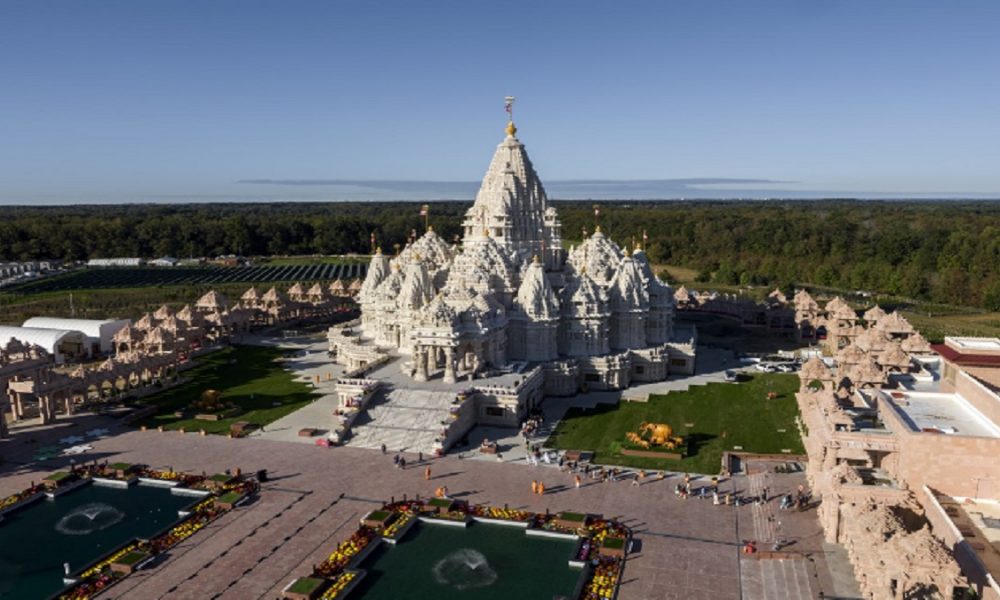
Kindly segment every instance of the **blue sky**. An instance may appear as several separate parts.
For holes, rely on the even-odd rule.
[[[0,204],[95,202],[470,198],[504,132],[503,96],[516,95],[515,121],[552,197],[858,196],[1000,196],[1000,2],[843,1],[533,2],[433,2],[77,1],[0,1]]]

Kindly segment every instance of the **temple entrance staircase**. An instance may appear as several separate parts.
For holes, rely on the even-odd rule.
[[[349,446],[377,449],[384,443],[389,452],[404,451],[414,453],[419,451],[429,456],[433,454],[433,444],[443,426],[440,422],[449,420],[449,409],[456,393],[414,389],[393,389],[372,399],[364,414],[360,415],[352,428],[353,435],[346,441]]]

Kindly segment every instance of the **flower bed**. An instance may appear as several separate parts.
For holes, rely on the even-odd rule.
[[[344,597],[353,587],[355,582],[360,579],[361,572],[352,570],[346,570],[339,575],[333,578],[331,585],[327,588],[321,597],[322,600],[334,600]]]
[[[375,529],[362,525],[349,539],[341,543],[328,557],[324,562],[317,565],[314,571],[316,575],[328,578],[338,575],[348,566],[352,559],[363,551],[376,537]]]
[[[428,501],[408,500],[386,504],[375,513],[387,512],[396,516],[381,530],[362,524],[352,536],[340,544],[323,563],[315,565],[311,577],[326,579],[329,583],[321,598],[329,600],[339,600],[347,595],[364,573],[351,568],[362,560],[366,549],[380,538],[396,539],[404,534],[413,520],[417,518],[457,521],[465,521],[471,518],[525,524],[529,530],[561,531],[556,522],[564,519],[573,525],[572,533],[579,536],[580,543],[568,561],[575,566],[588,563],[592,568],[586,571],[581,600],[610,600],[616,595],[630,532],[626,526],[616,521],[582,513],[543,514],[520,510],[483,505],[471,505],[446,499],[433,499]],[[620,555],[609,556],[601,552],[602,547],[619,551]]]
[[[407,530],[407,525],[414,519],[409,513],[400,513],[393,522],[382,530],[382,537],[394,541],[398,540]]]
[[[37,499],[44,490],[44,485],[35,485],[18,493],[9,496],[0,500],[0,513],[15,509],[21,505]]]
[[[601,558],[594,567],[589,580],[585,585],[581,600],[609,600],[615,597],[619,581],[623,558]]]

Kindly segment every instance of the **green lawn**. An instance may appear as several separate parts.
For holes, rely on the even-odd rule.
[[[235,421],[247,421],[258,425],[270,423],[308,404],[315,395],[306,383],[297,380],[277,360],[287,351],[277,348],[250,346],[232,346],[197,359],[199,365],[181,374],[188,379],[185,383],[141,400],[144,404],[154,403],[160,407],[160,413],[141,423],[149,427],[163,426],[168,429],[186,428],[191,431],[203,429],[210,433],[226,433]],[[243,409],[243,413],[234,417],[217,421],[204,421],[191,418],[180,419],[174,416],[175,411],[186,408],[191,402],[200,398],[204,390],[215,389],[223,392],[223,399],[234,403]]]
[[[789,448],[794,454],[804,452],[794,420],[798,412],[794,395],[799,386],[798,376],[786,374],[754,374],[750,380],[738,384],[714,383],[660,396],[651,396],[648,403],[621,403],[617,406],[601,405],[594,409],[570,409],[549,440],[549,444],[557,448],[595,451],[595,462],[649,469],[664,469],[702,473],[716,473],[720,470],[722,452],[741,445],[746,452],[777,453]],[[637,430],[642,421],[668,424],[689,443],[690,454],[679,460],[625,456],[620,453],[622,445],[626,444],[625,432]],[[778,397],[769,401],[766,397],[769,391],[777,392]]]

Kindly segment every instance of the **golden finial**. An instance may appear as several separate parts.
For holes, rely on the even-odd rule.
[[[540,259],[539,255],[535,254],[533,257],[532,262],[536,264],[540,263]]]
[[[381,246],[377,246],[376,249],[376,255],[382,255],[382,250]]]
[[[598,223],[598,225],[595,225],[595,228],[594,232],[595,234],[600,233],[602,233],[601,227]]]
[[[513,105],[516,99],[514,96],[507,96],[505,99],[505,110],[508,115],[508,123],[505,129],[508,136],[513,137],[516,133],[517,129],[513,121]]]
[[[427,232],[433,232],[434,230],[432,225],[427,225]]]

